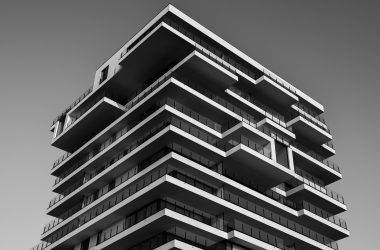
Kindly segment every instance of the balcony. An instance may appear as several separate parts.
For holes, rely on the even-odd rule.
[[[217,198],[213,199],[208,198],[200,192],[194,191],[186,195],[186,198],[181,198],[181,201],[190,202],[196,200],[196,204],[200,204],[200,206],[209,208],[208,211],[214,214],[218,214],[218,212],[222,210],[217,206],[223,206],[228,207],[223,210],[225,214],[224,218],[229,221],[237,218],[248,223],[251,221],[260,228],[275,235],[281,235],[281,237],[292,238],[296,241],[304,241],[311,245],[309,247],[314,247],[313,243],[312,243],[284,230],[278,228],[274,229],[272,225],[264,220],[258,218],[262,217],[279,224],[291,230],[301,234],[320,243],[329,245],[334,241],[327,237],[293,221],[292,220],[275,213],[237,195],[232,193],[225,189],[219,192],[205,184],[193,178],[179,172],[173,171],[170,175],[186,183],[222,199],[259,216],[257,218],[238,209],[217,200]],[[200,199],[191,198],[196,193],[203,198]],[[180,199],[179,195],[174,194],[171,196],[175,199]],[[258,221],[263,224],[257,224]],[[244,218],[246,215],[249,219]]]
[[[202,190],[213,193],[212,188],[211,189],[206,187],[202,184],[197,182],[194,180],[189,182],[188,180],[191,180],[191,178],[185,176],[177,173],[175,172],[171,172],[170,175],[175,176],[173,177],[178,178],[182,180],[185,180],[186,183],[194,183],[191,185],[195,185],[197,188],[201,188],[202,186],[203,185],[204,187]],[[151,183],[146,181],[149,180],[149,176],[145,178],[144,177],[144,181],[140,180],[139,183],[146,183],[148,184]],[[169,169],[165,171],[169,171],[170,167],[166,167],[165,169]],[[240,201],[244,203],[244,202],[240,197]],[[231,196],[229,194],[229,200]],[[177,194],[181,196],[178,197],[181,197],[182,196],[179,194]],[[186,197],[191,197],[187,195]],[[155,175],[155,173],[152,174]],[[139,186],[139,184],[136,185]],[[206,190],[211,190],[209,191]],[[156,170],[155,172],[157,172]],[[163,172],[165,172],[164,170]],[[210,207],[209,205],[208,207]]]
[[[66,114],[74,108],[79,103],[86,97],[91,93],[92,93],[93,88],[92,87],[88,89],[80,96],[68,107],[59,115],[53,120],[52,125],[52,126],[61,119],[66,116]]]
[[[309,203],[304,201],[299,202],[295,202],[286,198],[271,190],[266,189],[254,182],[249,176],[243,175],[237,175],[233,169],[228,170],[224,167],[223,162],[217,164],[211,161],[206,158],[178,145],[174,145],[170,150],[184,157],[184,160],[174,155],[172,157],[178,160],[172,163],[180,169],[200,178],[207,179],[211,183],[215,183],[216,179],[220,181],[217,185],[222,185],[232,191],[239,194],[241,197],[245,197],[266,208],[274,210],[275,208],[278,213],[289,217],[290,215],[297,216],[300,221],[305,225],[312,225],[315,230],[321,233],[325,233],[335,239],[340,239],[348,235],[347,226],[346,222],[340,218]],[[209,170],[213,171],[229,179],[216,177],[212,174],[205,175]],[[199,164],[208,170],[199,169],[193,173],[192,168],[199,168],[199,166],[193,164],[192,162]],[[283,207],[285,206],[297,212],[293,213]],[[268,198],[276,202],[265,201]],[[191,162],[185,160],[188,158]]]
[[[326,187],[322,184],[317,183],[310,179],[310,177],[303,171],[299,169],[296,169],[297,177],[287,182],[289,186],[286,190],[286,196],[293,200],[300,201],[308,201],[313,204],[319,204],[319,206],[324,207],[326,211],[332,214],[335,214],[346,211],[346,207],[343,196],[333,191]]]
[[[188,55],[194,50],[194,46],[191,42],[187,40],[178,32],[166,24],[161,22],[153,27],[147,34],[134,44],[128,48],[119,61],[121,68],[116,71],[113,77],[99,85],[99,90],[104,89],[115,95],[122,93],[132,93],[146,86],[150,82],[157,78]]]
[[[286,123],[288,128],[289,126],[292,130],[297,136],[297,138],[299,138],[304,141],[311,142],[311,143],[316,145],[320,145],[332,140],[332,137],[328,130],[323,129],[316,125],[312,122],[303,116],[301,115],[300,115]]]
[[[326,185],[330,184],[342,178],[342,174],[340,172],[340,167],[334,163],[330,161],[325,159],[321,156],[317,154],[313,151],[296,142],[291,142],[291,148],[293,156],[294,165],[302,169],[316,177],[323,180]]]
[[[245,106],[249,107],[251,112],[252,111],[255,113],[255,117],[258,117],[260,120],[257,125],[258,127],[265,126],[269,126],[273,130],[280,134],[288,140],[291,140],[295,139],[295,135],[290,131],[286,127],[285,118],[277,112],[263,104],[256,99],[251,96],[253,95],[248,94],[234,86],[224,91],[230,96],[231,101],[234,101],[234,104],[237,105],[245,104]]]
[[[299,101],[297,95],[293,93],[289,90],[280,85],[265,75],[264,75],[256,80],[255,89],[255,95],[268,98],[274,103],[275,103],[279,110],[285,111],[290,109],[291,105]]]
[[[125,112],[125,108],[119,104],[106,97],[103,97],[95,101],[80,111],[75,113],[71,116],[69,115],[63,130],[56,138],[53,138],[52,145],[66,151],[72,152],[91,138],[120,116]]]

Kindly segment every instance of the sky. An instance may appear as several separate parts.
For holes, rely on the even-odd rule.
[[[343,180],[330,186],[336,191],[344,195],[349,210],[341,215],[348,223],[352,236],[339,242],[340,250],[376,249],[380,222],[378,209],[380,205],[378,179],[380,172],[378,164],[380,134],[378,130],[380,123],[380,88],[379,83],[380,59],[380,5],[378,1],[308,0],[216,1],[206,0],[178,1],[172,0],[173,5],[245,53],[324,105],[326,112],[324,116],[332,133],[337,154],[332,160],[342,167]],[[44,225],[51,220],[45,213],[49,201],[54,195],[50,190],[55,179],[49,175],[53,163],[63,152],[50,146],[52,136],[48,129],[53,119],[92,84],[95,70],[170,2],[161,0],[114,1],[7,1],[1,0],[0,5],[0,157],[1,161],[0,186],[0,249],[15,250],[29,249],[38,242]]]

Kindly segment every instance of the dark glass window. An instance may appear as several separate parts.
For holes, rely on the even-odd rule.
[[[106,66],[101,72],[100,79],[100,83],[101,83],[107,79],[108,75],[109,66]]]

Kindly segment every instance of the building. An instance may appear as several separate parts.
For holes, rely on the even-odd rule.
[[[335,154],[331,133],[320,115],[325,111],[323,106],[184,14],[170,4],[97,70],[93,86],[56,118],[51,127],[53,134],[52,145],[68,152],[53,164],[51,174],[56,177],[52,191],[58,194],[49,204],[47,214],[57,217],[44,227],[40,243],[32,250],[51,249],[87,250],[151,249],[286,249],[292,250],[321,249],[338,249],[337,241],[350,235],[345,221],[336,215],[347,210],[343,197],[325,186],[343,178],[339,167],[327,159]]]

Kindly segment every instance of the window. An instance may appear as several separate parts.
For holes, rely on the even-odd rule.
[[[80,250],[81,249],[82,250],[88,250],[89,248],[89,246],[90,238],[85,239],[87,240],[82,241],[81,246]]]
[[[101,72],[100,79],[100,83],[104,82],[107,78],[108,77],[108,73],[109,67],[108,64]]]

